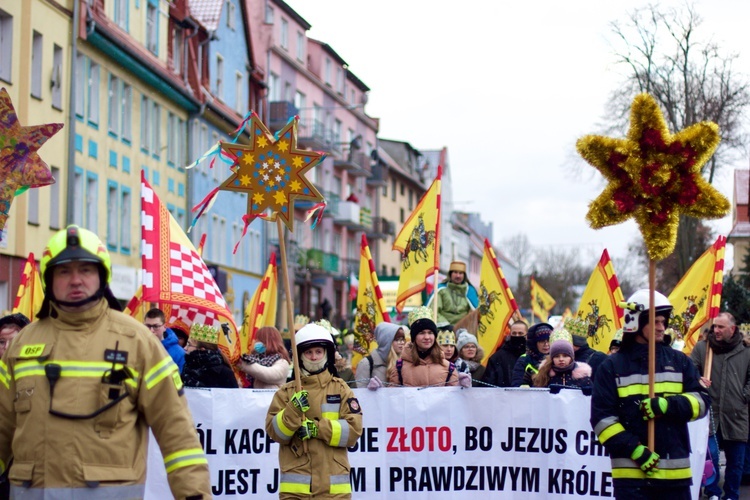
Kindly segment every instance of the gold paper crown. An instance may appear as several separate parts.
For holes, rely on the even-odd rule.
[[[408,317],[408,322],[410,326],[417,320],[426,318],[434,321],[432,310],[431,308],[424,306],[420,306],[409,312]]]
[[[553,343],[556,341],[563,340],[568,342],[572,344],[572,338],[571,334],[568,330],[564,328],[560,328],[553,331],[550,335],[549,341],[551,345]]]
[[[340,334],[339,330],[333,327],[329,321],[325,319],[321,319],[314,323],[326,329],[331,335],[336,336],[340,335]]]
[[[623,328],[620,328],[614,333],[613,338],[614,341],[619,341],[621,342],[623,338]]]
[[[219,329],[217,328],[206,325],[194,323],[191,327],[190,332],[190,338],[196,341],[212,344],[218,344],[219,334]]]
[[[739,329],[742,334],[750,334],[750,323],[743,323],[739,325]]]
[[[578,317],[570,318],[565,320],[563,327],[570,335],[578,337],[588,338],[588,330],[589,326],[588,322],[583,319]]]
[[[297,330],[310,323],[310,319],[307,315],[299,314],[294,317],[294,329]]]
[[[456,336],[454,332],[447,330],[439,330],[437,337],[437,345],[451,345],[456,346]]]

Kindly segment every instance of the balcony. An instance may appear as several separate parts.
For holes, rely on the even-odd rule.
[[[334,222],[354,230],[359,230],[363,229],[360,217],[360,208],[357,203],[346,201],[339,201],[331,204],[331,213],[333,214]]]
[[[339,257],[337,254],[329,253],[324,253],[323,258],[323,265],[322,267],[325,272],[336,275],[340,274],[339,269]]]
[[[330,137],[330,131],[327,131],[323,123],[317,120],[308,120],[310,121],[300,122],[298,129],[298,138],[297,143],[299,148],[309,148],[316,151],[330,152],[332,148]]]
[[[370,157],[364,153],[356,151],[356,150],[343,151],[345,158],[334,160],[334,166],[347,171],[350,176],[359,177],[366,177],[370,176]]]
[[[312,271],[319,270],[323,270],[323,260],[324,254],[322,250],[316,249],[309,249],[305,250],[300,251],[298,264],[302,267]]]
[[[373,187],[381,187],[386,186],[388,182],[387,173],[387,167],[380,162],[376,162],[371,168],[371,173],[367,180],[367,185]]]
[[[274,132],[279,130],[285,126],[288,123],[289,119],[298,114],[298,110],[292,102],[284,101],[276,101],[270,103],[270,114],[268,126]]]
[[[367,235],[368,237],[373,239],[378,238],[385,239],[389,236],[395,235],[395,223],[381,217],[377,217],[372,220],[372,225],[368,226]]]

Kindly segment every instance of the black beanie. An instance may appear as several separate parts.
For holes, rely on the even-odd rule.
[[[411,340],[414,341],[416,335],[424,330],[428,330],[432,331],[435,336],[437,335],[437,327],[435,323],[431,319],[427,318],[421,318],[411,323],[410,330]]]

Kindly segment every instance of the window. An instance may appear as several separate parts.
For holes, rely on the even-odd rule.
[[[384,264],[383,263],[381,270],[381,276],[386,276],[387,274],[387,266]]]
[[[116,76],[110,74],[108,89],[108,107],[109,113],[108,128],[110,133],[115,136],[119,135],[121,102],[119,93],[120,81]]]
[[[52,106],[58,109],[62,109],[62,74],[63,52],[62,48],[56,44],[53,45],[53,61],[51,85],[52,99]]]
[[[235,5],[231,0],[227,0],[226,4],[228,5],[226,10],[227,14],[227,27],[231,29],[231,30],[235,30],[235,19],[236,15],[235,10]]]
[[[405,185],[406,184],[402,183],[400,185],[400,194],[401,196],[405,196]]]
[[[31,73],[31,96],[40,99],[42,98],[42,71],[43,37],[41,33],[34,31],[33,33],[32,48]]]
[[[115,23],[121,28],[126,31],[128,31],[128,0],[113,0],[113,19]]]
[[[355,90],[353,89],[351,89],[350,94],[350,104],[354,105],[355,103]]]
[[[220,218],[219,232],[218,239],[220,243],[220,248],[223,247],[224,251],[220,255],[218,262],[222,264],[226,264],[227,260],[226,256],[228,247],[231,252],[231,247],[227,243],[227,222],[225,216]]]
[[[186,163],[185,157],[186,147],[187,123],[178,117],[177,124],[177,139],[175,142],[177,145],[177,150],[176,159],[178,168],[180,171],[184,171],[184,167]]]
[[[331,60],[327,58],[325,60],[324,78],[324,82],[329,86],[331,86]]]
[[[96,233],[97,231],[97,215],[98,207],[97,184],[98,180],[96,175],[88,171],[86,181],[85,208],[85,214],[86,218],[84,227]]]
[[[342,123],[339,119],[335,119],[334,122],[333,135],[333,139],[334,145],[340,145],[341,141],[341,137]]]
[[[280,88],[279,85],[279,76],[273,73],[269,73],[268,80],[268,96],[269,102],[274,102],[279,101]]]
[[[151,109],[149,100],[146,96],[142,96],[141,103],[141,150],[148,153],[150,144],[149,142],[151,126],[152,122],[150,118],[150,113]]]
[[[107,186],[107,237],[106,235],[107,246],[109,250],[117,250],[118,224],[119,219],[117,206],[118,198],[118,185],[113,181],[108,181]]]
[[[397,189],[396,190],[397,183],[395,177],[391,177],[391,197],[392,201],[396,201]]]
[[[157,54],[158,50],[158,5],[151,2],[155,0],[148,0],[146,16],[146,45],[148,50],[154,54]]]
[[[212,177],[214,181],[218,182],[222,179],[219,178],[219,168],[216,168],[216,164],[211,170],[212,170]],[[212,140],[211,144],[216,144],[219,140],[219,135],[216,131],[212,132]]]
[[[411,212],[413,209],[413,202],[414,194],[412,190],[410,189],[409,188],[408,195],[408,208]]]
[[[343,96],[344,94],[344,79],[343,77],[344,73],[342,68],[337,66],[336,71],[336,90],[339,94]]]
[[[270,4],[270,0],[267,0],[265,7],[265,15],[264,22],[267,24],[273,24],[274,22],[274,9]]]
[[[216,59],[216,82],[215,89],[216,95],[220,100],[224,101],[223,88],[223,80],[224,64],[224,60],[222,56],[217,54]]]
[[[403,208],[400,208],[400,223],[402,223],[402,225],[405,221],[405,212]]]
[[[284,83],[284,93],[282,101],[291,102],[293,98],[293,92],[291,83],[287,81],[287,82]]]
[[[306,108],[306,95],[297,90],[295,94],[294,104],[300,113]]]
[[[55,183],[49,186],[50,210],[50,221],[49,225],[51,229],[60,229],[60,181],[61,183],[60,170],[58,167],[51,166],[51,171],[52,175],[55,180]]]
[[[131,229],[130,225],[131,221],[131,193],[130,188],[122,187],[121,192],[120,207],[122,222],[120,225],[120,244],[122,253],[130,254],[131,238]]]
[[[200,124],[199,141],[199,147],[200,151],[196,151],[195,157],[200,157],[204,151],[208,150],[210,146],[209,142],[208,127],[204,124]],[[207,175],[207,168],[202,168],[201,170],[204,175]],[[206,160],[203,165],[207,164]]]
[[[28,216],[27,223],[34,225],[39,225],[39,189],[29,189],[27,197],[28,211]]]
[[[84,178],[82,169],[76,167],[74,174],[74,188],[73,221],[75,225],[83,226],[83,211],[82,211],[84,196]]]
[[[288,21],[283,17],[281,18],[280,35],[280,44],[283,49],[288,49]]]
[[[169,112],[168,114],[167,131],[167,161],[169,165],[174,166],[176,161],[176,153],[177,147],[176,134],[177,136],[176,127],[176,118],[173,113]]]
[[[161,154],[160,130],[161,131],[160,105],[153,101],[152,106],[152,115],[151,113],[152,125],[151,147],[150,149],[151,153],[154,158],[159,158]]]
[[[236,72],[235,79],[235,94],[236,98],[235,109],[239,114],[244,114],[245,109],[244,100],[244,77],[241,72]]]
[[[10,83],[12,74],[12,58],[13,24],[13,17],[0,9],[0,79]]]
[[[76,75],[76,82],[75,103],[76,115],[81,121],[84,117],[85,109],[85,100],[87,83],[84,79],[86,72],[86,57],[80,53],[76,53],[75,69]]]
[[[122,104],[122,128],[121,133],[123,141],[130,143],[132,139],[132,88],[129,84],[123,83],[122,90],[122,96],[121,100]]]
[[[220,254],[220,248],[223,243],[220,239],[218,234],[219,226],[219,219],[218,215],[213,215],[211,228],[216,231],[211,234],[206,238],[212,243],[210,244],[211,250],[211,259],[218,263]]]
[[[183,29],[175,26],[172,36],[172,66],[175,73],[180,74],[182,70],[182,61],[184,49],[184,34]]]
[[[304,35],[302,31],[297,31],[297,58],[299,62],[304,62],[305,48],[305,39]]]
[[[88,78],[88,120],[90,125],[98,126],[99,120],[99,93],[100,67],[95,61],[89,61]]]

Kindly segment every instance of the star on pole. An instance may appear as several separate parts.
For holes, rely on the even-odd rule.
[[[591,227],[595,229],[620,223],[631,218],[635,219],[643,236],[649,256],[652,260],[660,260],[671,254],[675,247],[680,214],[698,218],[719,218],[727,214],[730,208],[730,202],[703,178],[701,169],[713,154],[720,141],[718,125],[711,122],[700,122],[671,135],[656,100],[648,94],[639,94],[634,100],[631,108],[630,127],[627,138],[623,139],[592,135],[585,136],[577,141],[577,150],[584,159],[602,173],[608,182],[603,192],[591,203],[586,217]]]
[[[293,231],[294,219],[294,201],[300,200],[318,203],[325,200],[317,189],[304,175],[324,159],[324,153],[302,150],[297,147],[297,128],[298,118],[292,119],[274,136],[254,112],[248,124],[251,133],[250,144],[222,143],[221,148],[236,162],[232,169],[232,175],[221,184],[218,189],[248,193],[248,215],[252,217],[262,217],[268,220],[274,220],[279,216],[289,229]]]
[[[48,166],[37,153],[38,149],[53,135],[62,128],[63,124],[48,124],[33,126],[22,126],[19,122],[12,103],[7,91],[3,88],[0,92],[0,231],[4,228],[13,199],[19,189],[25,187],[34,188],[53,184],[55,180]]]

